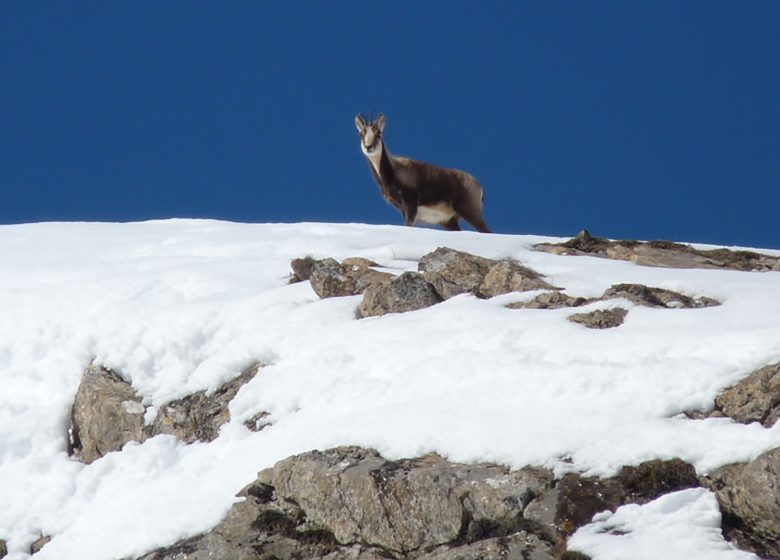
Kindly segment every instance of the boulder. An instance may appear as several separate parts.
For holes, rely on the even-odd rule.
[[[0,540],[0,559],[4,558],[7,554],[8,553],[7,548],[7,544],[5,540],[1,539]]]
[[[720,305],[719,301],[705,296],[695,298],[670,290],[637,284],[616,284],[605,290],[601,299],[625,298],[638,305],[667,308],[695,308],[708,307]]]
[[[734,386],[723,391],[715,400],[715,410],[720,412],[719,416],[727,416],[741,423],[746,423],[758,422],[768,428],[772,427],[780,416],[780,363],[764,367],[752,373]]]
[[[614,308],[602,310],[596,310],[591,312],[574,314],[568,317],[569,321],[580,324],[588,328],[595,329],[602,329],[618,327],[622,324],[628,312],[625,308],[615,307]]]
[[[444,300],[463,293],[478,294],[486,276],[492,267],[496,265],[497,261],[444,247],[439,247],[434,251],[423,256],[418,263],[418,269]]]
[[[144,423],[145,408],[135,391],[119,374],[107,368],[92,365],[86,369],[76,394],[71,414],[70,447],[73,454],[82,462],[90,463],[109,452],[118,450],[129,441],[141,441],[145,440]]]
[[[723,516],[722,525],[725,536],[741,548],[755,553],[763,558],[775,560],[780,559],[780,448],[762,454],[747,464],[728,465],[715,470],[702,479],[702,483],[716,494]]]
[[[109,452],[119,450],[130,441],[142,442],[146,439],[161,434],[170,434],[187,443],[198,441],[211,441],[218,436],[220,427],[230,419],[228,405],[240,388],[257,374],[263,365],[255,364],[211,394],[201,391],[161,406],[155,420],[151,426],[145,426],[145,408],[140,397],[118,373],[100,366],[89,366],[84,373],[71,410],[70,451],[81,462],[90,463]],[[264,419],[268,414],[261,412],[255,417],[255,429],[259,430],[269,424]]]
[[[429,284],[421,274],[413,272],[405,272],[399,276],[373,284],[366,289],[358,309],[358,317],[365,317],[380,316],[389,313],[401,313],[425,308],[443,301],[431,284]]]
[[[488,271],[479,287],[477,294],[480,297],[488,298],[512,292],[519,292],[543,289],[556,289],[551,285],[543,280],[541,274],[514,261],[506,260],[494,264]]]
[[[577,236],[563,243],[544,243],[533,246],[537,250],[559,255],[587,255],[620,260],[626,260],[645,266],[672,268],[693,268],[728,269],[746,271],[780,271],[780,258],[750,251],[736,251],[727,249],[703,250],[696,249],[688,245],[660,240],[645,242],[626,240],[615,241],[591,236],[587,230],[582,230]]]
[[[440,247],[422,257],[418,264],[418,270],[423,273],[426,280],[433,285],[439,295],[445,300],[463,293],[470,293],[481,298],[487,298],[515,291],[524,291],[540,289],[556,289],[544,280],[541,274],[512,260],[497,261],[444,247]]]
[[[312,288],[320,298],[351,296],[363,293],[368,287],[393,277],[391,274],[374,270],[369,267],[377,265],[372,261],[360,258],[349,258],[340,263],[331,258],[319,260],[314,260],[309,257],[303,259],[296,259],[290,264],[293,268],[293,278],[305,277],[310,280]]]
[[[292,270],[292,274],[289,281],[291,284],[309,280],[314,267],[318,261],[309,255],[305,257],[293,259],[290,264]]]
[[[151,428],[150,435],[167,434],[176,436],[180,440],[186,443],[191,443],[195,441],[213,441],[219,434],[220,427],[230,420],[228,405],[241,387],[255,377],[262,365],[256,364],[245,370],[236,378],[223,385],[211,394],[203,390],[161,406]]]

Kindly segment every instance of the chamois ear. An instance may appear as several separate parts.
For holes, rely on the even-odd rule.
[[[376,123],[380,131],[383,131],[384,127],[385,127],[386,121],[385,117],[383,113],[380,113],[377,118]]]
[[[367,123],[362,115],[363,114],[357,114],[355,118],[355,124],[358,131],[362,131],[365,127]]]

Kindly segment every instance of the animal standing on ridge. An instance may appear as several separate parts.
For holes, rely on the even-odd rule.
[[[462,218],[480,232],[491,233],[482,215],[483,191],[481,185],[471,174],[458,170],[444,168],[409,158],[393,156],[387,149],[381,136],[386,123],[384,115],[380,113],[376,120],[366,120],[361,113],[355,117],[355,123],[361,139],[361,148],[368,161],[373,175],[385,199],[403,213],[405,226],[413,226],[416,221],[442,225],[445,229],[453,231],[461,230],[458,218]]]

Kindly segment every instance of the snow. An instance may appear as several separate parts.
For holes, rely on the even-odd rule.
[[[755,369],[780,360],[780,274],[660,269],[589,257],[562,257],[530,250],[533,243],[558,239],[354,224],[243,224],[197,220],[169,220],[131,224],[59,223],[0,226],[0,497],[0,537],[8,540],[10,559],[26,558],[30,543],[41,534],[54,536],[35,558],[94,560],[128,559],[213,527],[235,500],[234,495],[261,470],[294,453],[348,444],[372,447],[391,459],[436,451],[454,461],[493,461],[516,467],[532,464],[604,477],[648,459],[681,457],[702,473],[730,462],[748,460],[780,444],[780,423],[771,429],[719,419],[689,420],[680,415],[686,409],[708,409],[717,393]],[[355,320],[359,296],[319,300],[307,282],[288,285],[289,261],[296,257],[369,257],[393,273],[416,269],[416,260],[441,245],[493,258],[515,257],[574,296],[595,296],[614,283],[635,282],[723,300],[723,306],[701,309],[649,309],[620,301],[630,311],[622,327],[597,332],[566,321],[571,310],[510,310],[503,306],[536,294],[510,294],[485,301],[464,295],[413,313]],[[66,451],[70,409],[83,369],[93,361],[119,371],[143,397],[150,422],[157,406],[195,391],[215,389],[257,360],[268,364],[231,402],[231,419],[214,442],[185,445],[166,435],[130,445],[87,466],[70,459]],[[625,557],[623,546],[668,546],[670,550],[710,550],[709,558],[749,558],[726,544],[716,527],[717,507],[713,495],[696,489],[642,506],[627,506],[578,531],[575,541],[596,560]],[[260,411],[269,411],[272,425],[255,434],[243,423]],[[602,530],[611,523],[630,533],[619,537]],[[584,310],[612,307],[595,302]]]
[[[594,516],[594,522],[578,530],[569,540],[569,548],[583,552],[601,560],[656,560],[660,558],[667,560],[745,560],[756,559],[755,555],[738,550],[723,540],[720,529],[721,518],[714,495],[703,489],[692,489],[669,494],[643,506],[633,504],[621,507],[613,514],[608,511]]]

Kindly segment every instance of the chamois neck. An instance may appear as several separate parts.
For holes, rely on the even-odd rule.
[[[371,153],[367,153],[364,149],[364,154],[367,158],[373,170],[378,178],[385,181],[389,179],[394,172],[392,162],[392,156],[387,149],[383,140],[380,140],[377,149]]]

